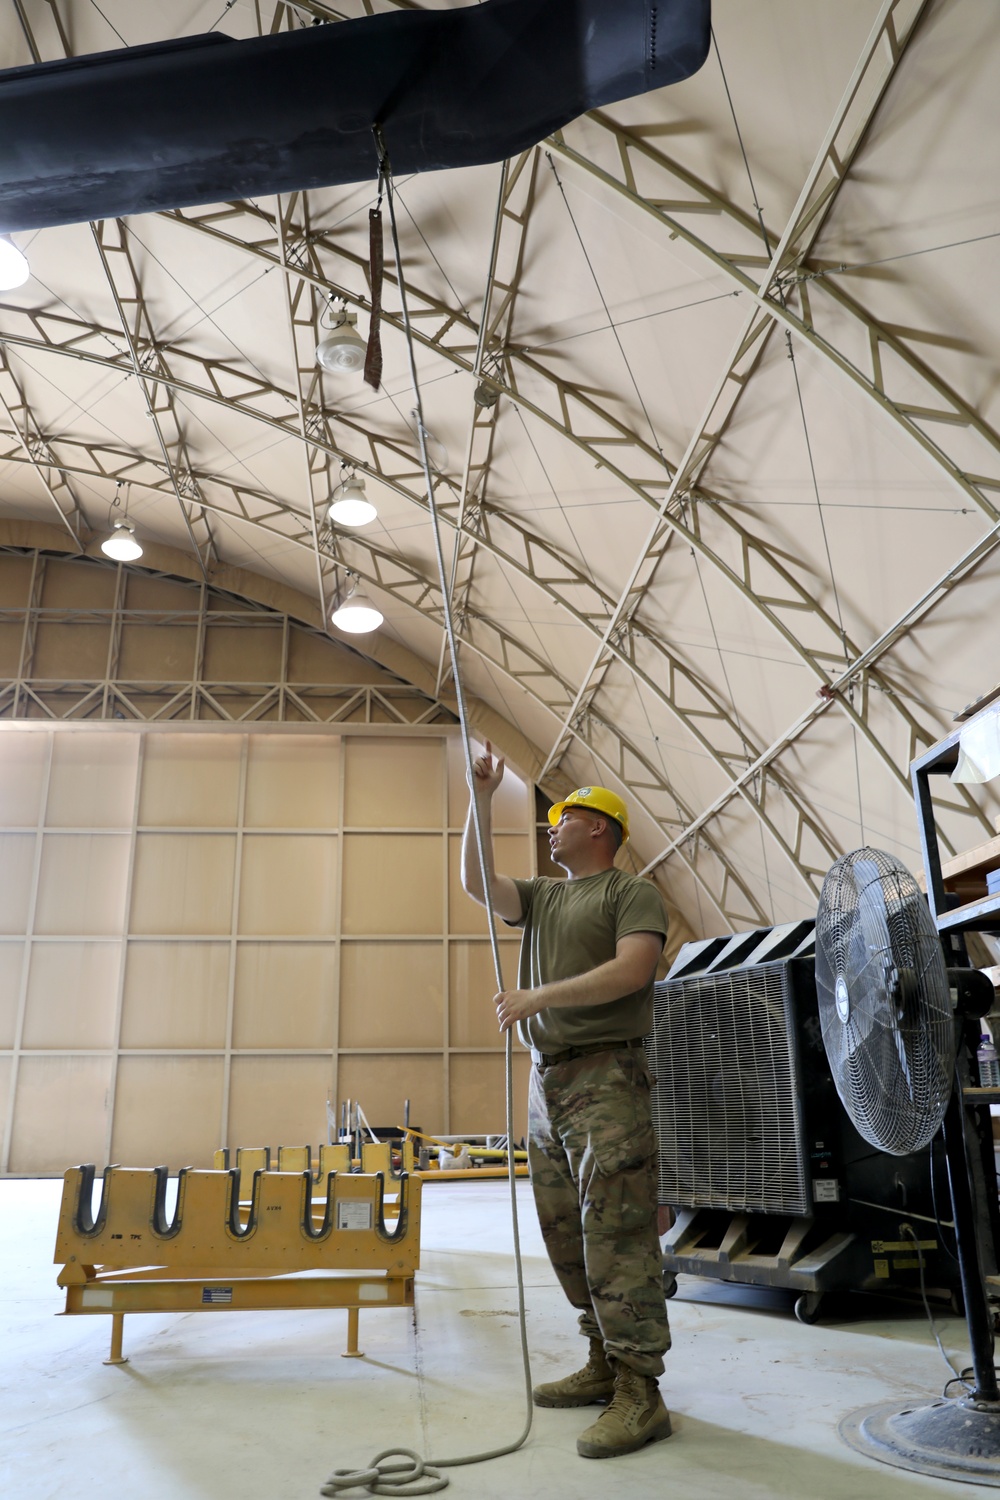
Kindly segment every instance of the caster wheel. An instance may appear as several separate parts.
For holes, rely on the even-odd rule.
[[[676,1275],[671,1272],[663,1271],[662,1276],[664,1298],[668,1300],[675,1296],[678,1286]]]
[[[821,1310],[822,1298],[818,1293],[803,1293],[796,1300],[794,1307],[794,1313],[797,1320],[806,1325],[812,1325],[818,1322]]]

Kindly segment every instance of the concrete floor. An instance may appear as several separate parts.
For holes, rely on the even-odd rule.
[[[71,1500],[126,1493],[158,1500],[311,1500],[334,1467],[362,1466],[384,1446],[409,1446],[427,1456],[450,1456],[513,1442],[524,1423],[524,1396],[505,1183],[440,1184],[426,1190],[416,1314],[390,1309],[361,1314],[362,1360],[342,1360],[347,1314],[330,1312],[134,1316],[125,1320],[125,1367],[106,1368],[110,1318],[55,1318],[61,1303],[51,1259],[61,1182],[8,1180],[0,1183],[0,1492],[6,1500]],[[921,1496],[983,1496],[984,1489],[893,1470],[854,1453],[836,1436],[839,1418],[857,1408],[895,1397],[939,1395],[946,1373],[924,1318],[888,1306],[810,1329],[795,1322],[784,1294],[730,1292],[684,1277],[670,1310],[675,1342],[661,1387],[676,1424],[673,1438],[623,1459],[594,1463],[575,1455],[575,1434],[593,1418],[587,1411],[538,1411],[526,1446],[499,1461],[450,1471],[453,1496],[590,1500],[625,1485],[633,1500],[730,1500],[737,1484],[740,1500],[917,1500]],[[533,1377],[545,1380],[574,1367],[583,1347],[544,1256],[525,1183],[519,1189]],[[949,1317],[940,1324],[948,1352],[967,1363],[963,1324]]]

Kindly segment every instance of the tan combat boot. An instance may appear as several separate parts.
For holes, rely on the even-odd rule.
[[[601,1458],[619,1456],[635,1451],[648,1443],[667,1438],[672,1434],[669,1414],[660,1396],[656,1380],[642,1375],[628,1366],[615,1361],[614,1370],[615,1389],[612,1401],[596,1422],[582,1433],[577,1442],[577,1451],[582,1457]]]
[[[574,1407],[597,1403],[611,1399],[615,1389],[615,1381],[612,1369],[607,1360],[602,1342],[592,1338],[590,1342],[590,1353],[586,1366],[558,1381],[542,1384],[534,1388],[532,1395],[534,1404],[541,1407]]]

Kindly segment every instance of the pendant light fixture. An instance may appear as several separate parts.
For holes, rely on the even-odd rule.
[[[377,518],[377,508],[367,499],[363,477],[351,472],[340,482],[331,495],[327,518],[330,523],[348,528],[357,528],[369,524]]]
[[[116,492],[109,511],[109,523],[112,529],[111,534],[101,545],[102,552],[111,559],[121,563],[134,561],[143,555],[143,549],[135,537],[135,528],[128,518],[128,490],[126,489],[125,503],[122,507],[121,496],[123,481],[118,481],[116,488]]]
[[[339,589],[335,601],[335,606],[331,616],[332,623],[340,630],[350,634],[361,634],[368,633],[378,628],[384,622],[384,616],[359,589],[357,577],[348,571],[347,576],[347,593],[341,597]]]
[[[359,372],[364,368],[367,343],[356,331],[357,314],[348,310],[344,300],[331,298],[328,307],[321,316],[320,327],[329,331],[316,348],[316,361],[326,371],[336,374],[350,374]]]

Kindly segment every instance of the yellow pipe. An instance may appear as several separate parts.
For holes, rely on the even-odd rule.
[[[485,1168],[449,1169],[430,1169],[426,1171],[415,1170],[414,1176],[428,1182],[443,1180],[458,1180],[507,1179],[508,1169],[500,1167],[483,1167]],[[522,1164],[515,1167],[515,1177],[525,1178],[529,1175],[527,1166]]]

